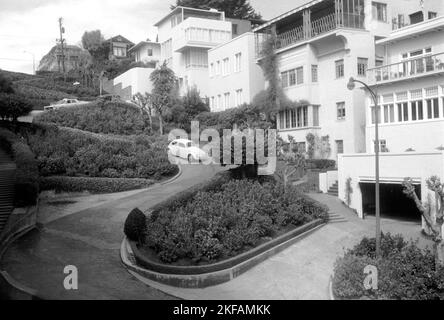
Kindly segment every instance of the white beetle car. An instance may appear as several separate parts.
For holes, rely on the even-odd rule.
[[[176,139],[172,141],[168,144],[168,149],[171,155],[186,159],[191,163],[196,161],[201,162],[208,159],[209,157],[207,153],[201,149],[195,144],[191,140],[185,139]]]

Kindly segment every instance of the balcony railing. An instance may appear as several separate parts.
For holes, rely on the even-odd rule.
[[[360,29],[364,29],[364,24],[365,16],[358,14],[345,14],[338,17],[334,12],[332,14],[322,17],[311,22],[307,28],[302,25],[276,35],[276,48],[279,49],[284,48],[302,41],[307,40],[326,33],[341,27]],[[257,34],[256,42],[257,57],[260,57],[264,41],[270,37],[270,34],[262,33],[264,34]]]
[[[444,73],[444,52],[433,55],[429,55],[401,61],[402,62],[387,65],[367,70],[372,74],[372,79],[374,83],[402,80],[419,76],[442,72]]]

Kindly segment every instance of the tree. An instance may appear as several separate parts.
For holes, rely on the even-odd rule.
[[[284,186],[284,190],[287,190],[288,183],[291,178],[302,171],[305,170],[306,162],[304,154],[297,151],[295,151],[294,142],[294,138],[290,136],[288,138],[290,142],[288,150],[284,150],[283,146],[283,142],[282,138],[278,137],[278,159],[280,164],[277,168],[276,175],[282,182]]]
[[[176,6],[171,6],[172,9],[177,6],[181,6],[207,10],[212,8],[221,11],[225,12],[225,16],[229,18],[243,19],[250,20],[259,20],[262,18],[260,13],[257,13],[254,9],[250,4],[248,0],[176,0]]]
[[[414,201],[426,224],[431,233],[432,239],[434,241],[435,259],[436,266],[444,266],[444,244],[442,230],[443,232],[444,212],[444,186],[441,182],[439,177],[433,176],[426,181],[428,189],[434,192],[435,196],[435,214],[432,213],[432,207],[430,198],[428,202],[423,204],[416,194],[412,179],[410,178],[406,178],[403,183],[403,191],[408,197]]]
[[[16,94],[9,94],[2,92],[0,94],[0,116],[2,120],[11,119],[15,122],[18,120],[18,117],[25,115],[32,111],[32,106],[27,100],[20,96]]]
[[[100,30],[95,30],[91,31],[85,31],[83,35],[81,40],[82,46],[85,50],[88,50],[91,54],[91,51],[94,51],[100,48],[102,44],[105,40]]]
[[[200,92],[198,90],[194,85],[192,88],[188,90],[186,94],[182,99],[182,104],[185,112],[190,121],[200,113],[205,112],[209,112],[210,110],[208,106],[202,99],[200,96]]]
[[[137,94],[133,96],[133,99],[136,103],[141,109],[143,113],[147,115],[149,120],[149,124],[151,132],[153,131],[153,126],[152,115],[153,107],[151,101],[151,97],[149,93],[141,94],[139,91]]]
[[[150,74],[150,79],[153,84],[152,92],[150,96],[151,98],[152,106],[159,118],[159,130],[161,135],[163,136],[164,118],[169,115],[174,104],[177,99],[177,79],[174,73],[166,64],[166,61],[162,65]]]
[[[2,74],[0,72],[0,93],[6,93],[10,94],[14,92],[13,85],[11,81]]]

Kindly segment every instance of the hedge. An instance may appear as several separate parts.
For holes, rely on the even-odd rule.
[[[68,127],[96,133],[105,134],[132,135],[146,133],[150,133],[149,128],[148,121],[137,106],[129,103],[115,102],[102,103],[97,101],[86,104],[57,109],[45,112],[35,117],[33,121],[37,123],[52,123],[64,127]]]
[[[16,177],[15,186],[14,207],[23,207],[36,204],[39,192],[39,175],[37,162],[32,152],[26,143],[12,132],[4,128],[0,128],[0,143],[2,147],[6,149],[6,151],[12,155],[16,164]]]
[[[311,169],[328,170],[334,170],[336,167],[336,162],[335,160],[325,159],[307,159],[306,162],[307,168]]]
[[[333,293],[337,299],[351,299],[428,300],[444,299],[444,267],[436,267],[434,253],[428,249],[421,249],[413,242],[407,243],[401,235],[382,234],[381,241],[381,257],[377,259],[375,255],[375,238],[365,238],[352,249],[347,251],[344,256],[338,259],[335,264],[333,282]],[[364,272],[364,268],[369,265],[377,267],[378,286],[376,290],[372,289],[368,290],[364,287],[364,280],[367,275]]]
[[[144,179],[111,178],[83,177],[52,176],[48,177],[42,177],[40,181],[40,190],[55,190],[55,192],[80,192],[87,191],[93,193],[109,193],[120,192],[138,189],[147,188],[156,182],[154,180]]]

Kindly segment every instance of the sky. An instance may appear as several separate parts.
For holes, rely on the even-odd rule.
[[[69,44],[79,44],[84,31],[100,29],[106,38],[120,34],[135,43],[148,39],[155,40],[156,36],[156,29],[153,25],[169,12],[170,4],[175,4],[175,0],[60,0],[0,0],[0,69],[19,72],[32,73],[33,69],[33,57],[35,57],[36,69],[41,58],[54,46],[59,35],[58,18],[63,16],[65,31],[64,36]],[[267,20],[296,7],[309,0],[250,0],[251,5]]]

